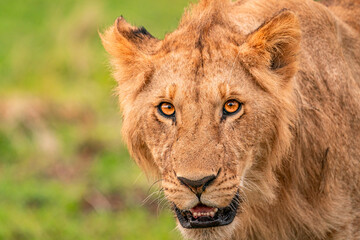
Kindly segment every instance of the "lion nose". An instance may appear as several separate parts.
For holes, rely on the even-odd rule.
[[[216,176],[214,175],[210,175],[198,180],[192,180],[182,177],[177,177],[181,183],[188,187],[193,192],[199,197],[204,190],[216,179]]]

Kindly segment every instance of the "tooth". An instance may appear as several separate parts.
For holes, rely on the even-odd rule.
[[[215,213],[218,212],[218,208],[215,208],[214,211]]]
[[[213,212],[211,212],[210,215],[212,217],[214,217],[215,213]]]
[[[196,219],[198,215],[196,212],[195,213],[194,211],[193,215]]]

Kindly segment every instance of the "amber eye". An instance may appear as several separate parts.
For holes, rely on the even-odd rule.
[[[226,115],[232,115],[236,113],[240,110],[241,110],[242,106],[242,104],[235,100],[228,100],[224,105],[223,110],[223,114]]]
[[[175,109],[173,105],[170,103],[165,102],[161,103],[158,107],[159,111],[163,116],[168,117],[173,117],[175,114]]]

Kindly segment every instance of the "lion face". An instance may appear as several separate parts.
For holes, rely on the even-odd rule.
[[[219,56],[219,58],[204,58],[203,69],[198,74],[194,74],[194,68],[185,69],[180,67],[185,65],[184,59],[192,59],[192,55],[198,54],[197,50],[167,56],[158,64],[160,68],[149,85],[149,92],[141,93],[135,105],[140,106],[144,104],[141,95],[148,99],[145,115],[143,133],[148,147],[161,176],[163,189],[167,198],[172,204],[182,227],[188,229],[220,226],[229,224],[234,220],[243,197],[242,193],[247,170],[251,167],[254,161],[266,152],[268,136],[274,134],[271,124],[276,115],[273,108],[274,103],[270,95],[261,90],[236,63],[234,67],[233,58],[227,62],[221,50],[213,51],[205,47],[212,56]],[[262,125],[261,131],[254,126]],[[155,96],[149,100],[148,95]],[[194,66],[195,62],[187,64]]]
[[[276,180],[273,173],[278,166],[277,158],[286,153],[289,143],[290,129],[293,113],[291,78],[296,72],[296,55],[299,39],[299,30],[296,18],[291,12],[283,11],[247,37],[242,35],[232,28],[228,18],[214,14],[204,18],[214,20],[203,29],[195,28],[201,23],[190,16],[185,17],[179,29],[161,41],[154,39],[146,30],[132,27],[121,18],[102,37],[105,48],[114,56],[115,76],[119,84],[120,103],[123,111],[123,134],[132,155],[145,172],[153,174],[162,179],[162,187],[177,216],[179,227],[186,237],[200,239],[226,239],[233,235],[235,227],[246,220],[244,216],[252,204],[275,199]]]

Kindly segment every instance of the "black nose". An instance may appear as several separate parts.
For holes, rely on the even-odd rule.
[[[190,188],[191,190],[196,192],[196,194],[199,193],[203,192],[206,188],[208,186],[215,180],[216,176],[214,175],[210,175],[198,180],[192,180],[182,177],[177,177],[181,183]]]

